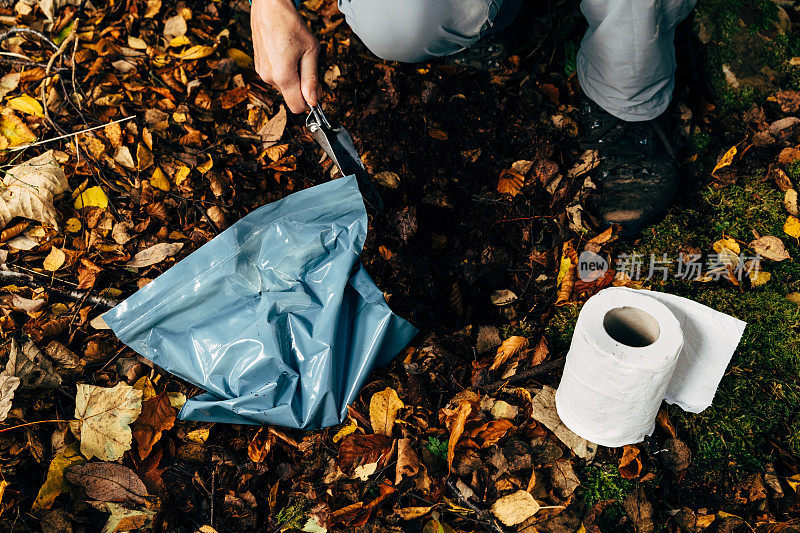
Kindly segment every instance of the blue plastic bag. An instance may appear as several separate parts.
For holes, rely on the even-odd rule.
[[[207,391],[188,400],[179,415],[180,419],[251,424],[271,424],[294,428],[313,429],[339,424],[346,416],[348,404],[355,399],[370,371],[391,361],[418,331],[390,310],[381,293],[358,260],[367,234],[367,215],[355,177],[349,176],[298,192],[250,213],[103,316],[104,320],[124,343],[157,365]]]

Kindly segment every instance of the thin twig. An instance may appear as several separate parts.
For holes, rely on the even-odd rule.
[[[77,30],[79,23],[78,19],[73,19],[72,28],[69,34],[50,58],[47,64],[45,72],[44,81],[41,85],[41,96],[45,118],[53,127],[57,127],[49,115],[47,93],[47,88],[48,84],[46,80],[49,78],[51,69],[55,61],[66,49],[73,39],[77,39]],[[69,94],[64,94],[65,98],[69,98]]]
[[[552,361],[540,364],[528,370],[519,373],[505,380],[501,380],[491,383],[485,387],[487,390],[491,391],[499,389],[507,385],[518,383],[534,377],[552,372],[561,368],[565,364],[565,359],[563,357]]]
[[[114,307],[120,303],[120,301],[112,299],[89,295],[88,291],[63,289],[52,285],[48,285],[37,280],[29,275],[9,269],[7,265],[5,268],[0,268],[0,281],[19,283],[36,288],[44,288],[55,292],[62,296],[75,301],[82,302],[84,301],[92,304],[110,308]]]
[[[83,129],[78,131],[39,141],[32,143],[11,148],[7,151],[17,151],[26,149],[31,147],[56,141],[75,136],[85,133],[104,128],[109,125],[120,123],[137,118],[133,115],[120,119],[96,126]]]

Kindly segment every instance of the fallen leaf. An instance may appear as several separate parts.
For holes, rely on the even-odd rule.
[[[785,195],[783,200],[783,204],[786,210],[792,215],[796,217],[800,215],[800,208],[798,208],[798,194],[796,190],[792,188],[786,189]]]
[[[176,59],[187,60],[194,60],[207,57],[213,54],[216,50],[216,46],[195,45],[176,55]]]
[[[517,295],[510,290],[506,289],[502,289],[493,291],[490,296],[490,300],[491,304],[500,307],[508,305],[515,302],[519,299]]]
[[[581,156],[578,162],[568,171],[567,176],[569,178],[574,178],[591,171],[600,164],[600,158],[597,150],[586,150]]]
[[[0,422],[5,421],[12,406],[12,402],[14,398],[14,394],[21,382],[19,378],[10,374],[5,370],[0,373]]]
[[[453,413],[452,417],[448,416],[448,428],[450,432],[447,455],[448,472],[452,471],[452,465],[455,455],[455,448],[458,441],[463,433],[466,422],[469,415],[472,411],[472,406],[470,402],[466,401],[461,401]]]
[[[137,418],[142,408],[142,393],[123,383],[118,383],[114,388],[107,388],[84,384],[77,385],[75,416],[76,420],[70,422],[71,431],[81,440],[81,453],[88,458],[97,457],[102,460],[111,461],[117,460],[131,447],[132,435],[129,424]]]
[[[492,512],[505,526],[513,526],[523,522],[537,513],[541,507],[536,501],[531,494],[524,490],[520,490],[511,494],[498,499],[491,507]]]
[[[557,281],[558,290],[555,305],[563,305],[569,301],[576,281],[577,265],[577,256],[571,240],[563,244]]]
[[[164,25],[163,34],[167,41],[170,41],[176,37],[184,35],[187,31],[187,27],[186,20],[179,14],[166,20]],[[161,3],[159,0],[159,10]],[[148,3],[148,12],[150,8]]]
[[[8,93],[13,91],[18,87],[20,79],[20,72],[13,72],[3,76],[0,80],[0,99],[4,98]]]
[[[783,243],[778,237],[770,236],[763,236],[751,242],[749,245],[757,254],[767,259],[775,261],[781,261],[791,258]]]
[[[498,181],[497,190],[500,193],[509,195],[513,197],[521,193],[525,180],[524,175],[521,174],[512,170],[507,169],[503,170]]]
[[[109,512],[111,515],[100,533],[119,533],[133,531],[144,531],[150,529],[150,525],[156,513],[155,509],[146,508],[140,509],[132,509],[117,503],[111,502],[88,502],[94,507],[99,510]]]
[[[597,445],[588,441],[577,435],[564,425],[560,419],[557,412],[555,402],[555,390],[548,386],[544,386],[540,392],[536,394],[532,401],[532,417],[553,432],[558,439],[566,445],[579,457],[588,461],[594,457],[597,451]]]
[[[733,160],[736,155],[738,151],[736,146],[733,146],[723,155],[717,163],[712,172],[713,175],[719,170],[732,164]]]
[[[151,453],[154,444],[160,440],[163,431],[171,429],[174,425],[176,418],[176,413],[165,391],[143,402],[141,412],[131,427],[133,435],[136,439],[140,458],[144,459]]]
[[[98,186],[94,186],[88,188],[82,192],[75,198],[74,205],[75,209],[79,210],[85,207],[95,207],[105,209],[108,205],[108,199],[102,187]]]
[[[287,115],[285,107],[281,105],[278,112],[263,126],[259,129],[258,134],[261,138],[263,143],[263,148],[268,148],[278,142],[282,136],[287,122]]]
[[[65,469],[65,479],[75,485],[82,487],[89,498],[105,502],[127,502],[137,504],[147,503],[148,494],[145,485],[133,470],[120,464],[109,462],[93,462],[72,465]]]
[[[43,264],[43,268],[48,271],[53,272],[57,271],[64,264],[66,260],[66,256],[62,249],[52,246],[49,253],[45,258]]]
[[[480,447],[483,449],[487,448],[495,444],[506,435],[509,430],[515,425],[509,419],[501,419],[488,422],[470,432],[469,437],[480,443]],[[496,405],[501,402],[495,402]]]
[[[5,187],[0,193],[0,228],[5,227],[13,218],[18,216],[38,221],[58,228],[57,213],[53,203],[55,197],[68,189],[68,185],[64,172],[56,161],[53,151],[50,150],[10,169],[3,178],[2,182]]]
[[[0,116],[0,142],[7,142],[6,146],[0,145],[0,149],[7,147],[16,147],[31,143],[36,141],[36,136],[32,133],[27,124],[14,114],[12,110],[5,108]]]
[[[45,117],[41,103],[33,97],[27,95],[23,95],[18,97],[11,99],[5,104],[10,108],[20,112],[39,117]]]
[[[132,386],[135,390],[141,391],[142,395],[142,401],[144,402],[156,396],[157,394],[151,380],[149,376],[145,375],[140,377]]]
[[[85,458],[79,452],[79,443],[75,442],[67,446],[54,456],[48,468],[46,479],[39,490],[35,501],[32,507],[32,511],[36,511],[49,508],[60,494],[69,489],[69,486],[64,476],[66,468],[87,462]]]
[[[252,57],[246,53],[241,50],[234,48],[230,48],[226,51],[226,55],[230,58],[233,59],[239,68],[246,69],[254,69],[254,61]]]
[[[398,410],[405,407],[394,389],[388,387],[384,390],[374,394],[371,399],[369,408],[370,420],[372,428],[375,433],[390,436],[396,419]]]
[[[581,484],[581,483],[573,468],[572,461],[568,459],[562,459],[555,462],[549,469],[550,480],[553,485],[558,491],[562,498],[568,498]]]
[[[409,507],[396,509],[394,514],[402,520],[408,521],[417,519],[429,513],[433,508],[431,505],[426,507]]]
[[[183,243],[159,243],[136,253],[132,259],[126,263],[126,266],[138,268],[147,267],[159,263],[165,259],[174,255],[183,248]]]
[[[337,65],[333,65],[324,73],[323,78],[324,83],[332,89],[335,89],[338,84],[338,81],[341,76],[341,70]]]
[[[786,234],[797,239],[800,238],[800,219],[794,216],[790,215],[787,219],[784,225],[783,229]]]
[[[396,173],[389,171],[385,171],[377,173],[373,177],[373,179],[383,186],[390,189],[399,189],[401,182],[399,177]]]
[[[404,476],[411,477],[415,476],[419,471],[421,462],[411,446],[412,442],[410,438],[403,438],[398,440],[397,445],[397,459],[395,473],[395,485],[399,484],[402,480]]]
[[[528,346],[528,339],[520,336],[512,336],[505,340],[498,348],[493,362],[489,370],[496,370],[512,356]]]
[[[363,435],[365,434],[354,433],[343,438],[340,445],[337,459],[337,463],[344,472],[352,472],[359,464],[368,464],[372,462],[377,462],[390,453],[393,440],[385,435],[379,434]]]
[[[621,476],[626,479],[635,479],[640,476],[643,466],[641,461],[639,448],[633,445],[625,445],[623,449],[623,455],[619,464],[619,471]]]
[[[353,433],[358,429],[358,425],[356,421],[351,418],[348,418],[348,424],[342,427],[336,434],[332,439],[334,443],[337,443],[345,437]]]
[[[55,388],[61,385],[62,379],[55,371],[51,362],[30,339],[21,345],[16,339],[12,338],[9,354],[9,358],[7,362],[5,372],[9,375],[18,377],[21,381],[20,387],[24,389],[47,388]]]
[[[262,426],[256,433],[248,445],[248,455],[253,462],[257,463],[261,463],[266,459],[270,452],[272,447],[275,443],[276,439],[273,433],[268,430],[272,429],[266,426]]]

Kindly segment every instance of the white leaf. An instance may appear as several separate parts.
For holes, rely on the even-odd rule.
[[[175,254],[183,247],[183,243],[159,243],[137,253],[131,260],[126,263],[126,266],[139,268],[154,265]]]

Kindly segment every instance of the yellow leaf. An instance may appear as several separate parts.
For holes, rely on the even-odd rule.
[[[771,273],[764,271],[760,270],[756,272],[752,271],[748,273],[751,283],[751,287],[756,287],[764,285],[771,279]]]
[[[798,486],[800,486],[800,474],[796,474],[786,479],[787,484],[788,483],[792,490],[793,490],[798,493]]]
[[[728,237],[723,238],[713,243],[713,247],[714,251],[718,253],[722,253],[726,250],[730,251],[737,255],[740,253],[740,247],[738,243],[733,239]]]
[[[76,218],[72,217],[66,221],[66,230],[71,233],[76,233],[81,230],[82,224],[80,220]]]
[[[36,141],[36,136],[30,130],[26,124],[10,110],[4,110],[0,118],[0,134],[6,138],[10,147],[14,147],[30,143]]]
[[[159,167],[156,167],[150,179],[151,186],[164,191],[170,191],[170,182],[166,176]]]
[[[176,55],[177,58],[183,60],[194,60],[204,58],[210,56],[216,50],[216,46],[195,45],[180,53]]]
[[[229,48],[226,53],[229,58],[233,59],[239,68],[246,69],[250,69],[254,68],[254,59],[244,52],[238,49],[234,48]]]
[[[374,394],[371,399],[369,408],[371,425],[375,433],[390,436],[397,417],[398,410],[405,407],[394,389],[387,387],[385,390]]]
[[[713,175],[719,170],[723,168],[732,164],[733,160],[737,153],[737,147],[733,146],[726,152],[716,165],[712,172]]]
[[[39,117],[43,117],[44,115],[42,106],[39,101],[28,95],[24,95],[10,99],[7,103],[8,107],[17,111]]]
[[[206,174],[213,166],[213,160],[212,156],[208,155],[208,159],[206,162],[202,163],[196,167],[197,171],[201,173],[202,174]]]
[[[142,401],[146,401],[156,396],[156,392],[152,383],[148,376],[142,376],[134,383],[133,388],[142,392]]]
[[[490,368],[490,370],[495,370],[499,367],[512,356],[528,345],[528,339],[521,336],[512,336],[505,340],[498,349],[493,363]]]
[[[184,165],[181,165],[175,175],[174,177],[175,185],[180,186],[185,182],[188,177],[190,173],[190,168]]]
[[[186,434],[186,439],[192,442],[200,444],[204,444],[208,438],[210,433],[210,428],[199,428],[201,429],[192,430]]]
[[[93,186],[84,191],[75,199],[74,206],[75,209],[81,209],[85,207],[93,207],[106,208],[108,205],[108,199],[103,189],[99,186]]]
[[[800,238],[800,219],[794,216],[789,215],[785,223],[783,228],[785,233],[795,238]]]
[[[289,145],[287,144],[281,144],[268,147],[265,152],[268,158],[272,161],[278,161],[285,153],[288,149]]]
[[[60,249],[54,246],[52,246],[48,254],[45,258],[43,264],[44,269],[49,271],[54,272],[60,268],[64,263],[66,259],[65,253]]]
[[[175,48],[184,46],[192,44],[188,37],[184,35],[179,36],[175,37],[169,42],[168,46]]]
[[[95,457],[107,461],[115,461],[131,448],[132,434],[129,424],[139,416],[142,406],[142,393],[123,383],[118,383],[114,388],[108,388],[85,384],[77,384],[75,419],[69,423],[73,433],[80,438],[80,449],[82,454],[89,459]]]
[[[333,438],[333,443],[338,443],[340,440],[356,431],[358,427],[356,422],[350,418],[348,425],[342,427]]]
[[[49,509],[56,497],[70,488],[64,477],[64,472],[67,467],[78,464],[82,464],[87,461],[79,452],[79,442],[74,442],[66,447],[53,458],[48,468],[47,476],[44,483],[40,488],[32,508],[33,511],[45,509]]]

